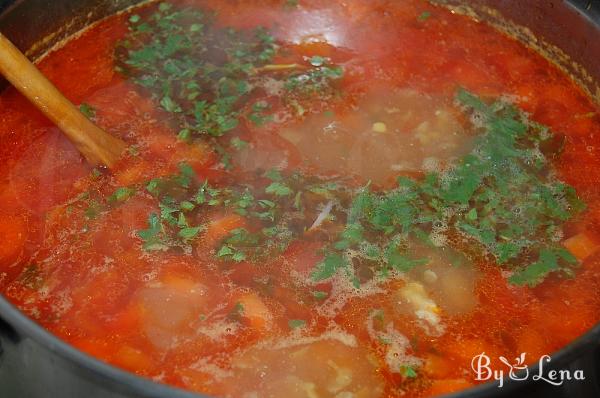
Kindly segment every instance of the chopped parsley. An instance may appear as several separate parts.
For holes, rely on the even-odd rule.
[[[280,182],[272,182],[265,190],[265,192],[276,196],[287,196],[292,194],[293,192],[289,187],[284,184]]]
[[[418,374],[414,368],[413,366],[408,365],[404,365],[400,367],[400,374],[406,378],[415,378],[419,375]]]
[[[303,64],[270,64],[281,47],[263,26],[253,30],[238,30],[228,27],[216,26],[212,13],[189,7],[180,8],[167,3],[160,3],[158,9],[149,16],[133,15],[129,20],[129,33],[116,49],[117,70],[129,77],[142,88],[149,91],[153,98],[170,117],[177,126],[179,140],[186,142],[201,138],[212,142],[222,158],[222,162],[227,168],[231,168],[230,155],[226,151],[226,145],[216,138],[236,130],[242,121],[247,120],[258,127],[274,120],[271,105],[264,99],[255,100],[256,94],[265,92],[265,73],[270,74],[269,79],[280,81],[286,88],[282,94],[284,103],[295,111],[301,108],[299,99],[310,100],[316,96],[329,98],[335,91],[334,82],[342,77],[344,69],[321,57],[312,57]],[[239,141],[231,143],[234,149],[240,150]],[[280,96],[272,94],[275,99]]]
[[[207,181],[201,182],[187,163],[180,163],[178,173],[151,180],[144,184],[143,189],[157,200],[159,211],[151,214],[148,219],[148,228],[137,232],[143,243],[143,248],[148,251],[178,249],[191,254],[191,243],[200,236],[206,226],[203,222],[205,214],[216,208],[239,214],[249,221],[251,228],[238,228],[231,231],[220,243],[215,253],[217,259],[237,263],[248,260],[253,261],[266,258],[273,254],[283,252],[292,240],[300,238],[312,221],[299,212],[289,211],[297,206],[306,207],[309,196],[298,197],[299,188],[306,188],[319,193],[312,193],[312,201],[322,202],[340,185],[314,178],[310,179],[297,174],[283,176],[279,170],[270,170],[260,177],[260,181],[267,180],[271,182],[265,189],[258,188],[260,184],[233,186],[221,188],[210,185]],[[133,188],[119,188],[112,196],[125,199],[137,190]],[[314,211],[318,210],[315,205],[311,205]]]
[[[162,3],[157,12],[146,18],[130,20],[130,33],[117,50],[118,70],[132,77],[135,82],[149,90],[164,110],[172,114],[181,127],[180,138],[185,139],[187,135],[208,135],[218,137],[236,128],[240,122],[241,110],[251,90],[250,81],[255,73],[255,69],[270,62],[277,48],[272,36],[261,28],[251,31],[237,31],[230,28],[218,28],[214,26],[212,15],[193,8],[179,9],[167,3]]]
[[[312,295],[316,300],[323,300],[327,298],[328,296],[327,292],[321,291],[314,291],[313,290]]]
[[[93,119],[96,115],[96,109],[90,105],[86,103],[81,103],[79,107],[79,110],[89,119]]]
[[[288,321],[288,325],[290,328],[291,329],[297,329],[302,328],[306,326],[306,322],[305,320],[293,319],[295,320],[290,320]]]
[[[546,142],[554,138],[547,128],[531,121],[515,107],[503,101],[488,104],[466,90],[459,90],[457,100],[468,114],[473,114],[484,122],[472,152],[460,159],[455,166],[439,174],[430,174],[421,180],[399,177],[397,188],[383,193],[372,192],[368,186],[356,193],[349,211],[346,228],[311,274],[315,282],[331,277],[340,269],[354,276],[353,262],[369,262],[383,277],[393,270],[404,272],[429,261],[411,257],[411,241],[418,240],[431,244],[429,237],[437,227],[447,226],[447,233],[457,234],[478,245],[483,253],[491,254],[498,264],[513,272],[509,280],[513,284],[535,286],[551,273],[572,274],[576,259],[560,246],[556,237],[563,224],[584,209],[573,188],[562,182],[554,174],[548,159],[556,153],[545,153]],[[352,256],[347,255],[352,248]]]
[[[138,235],[144,242],[143,246],[145,250],[151,251],[160,250],[167,250],[169,246],[166,240],[164,228],[160,220],[159,216],[155,213],[151,213],[148,218],[148,229],[138,231]]]
[[[231,146],[235,148],[237,150],[241,150],[245,149],[248,145],[248,142],[243,140],[238,137],[235,137],[230,140],[230,142]]]
[[[113,203],[116,202],[123,202],[130,198],[135,192],[135,190],[131,188],[125,187],[120,187],[115,190],[115,191],[108,199],[108,201]]]
[[[95,199],[91,199],[89,202],[88,207],[85,209],[84,214],[87,219],[95,219],[100,213],[103,209],[101,203]]]
[[[423,22],[427,20],[431,17],[431,12],[427,11],[425,11],[421,13],[417,18],[418,21]]]
[[[461,88],[455,98],[466,114],[479,121],[473,150],[461,158],[451,167],[439,173],[431,173],[420,179],[399,177],[395,188],[380,192],[373,190],[369,184],[354,192],[337,181],[303,176],[297,173],[285,174],[275,169],[267,171],[255,181],[228,187],[215,187],[199,180],[189,164],[181,163],[177,174],[151,180],[142,187],[120,187],[107,199],[108,205],[122,203],[143,188],[158,201],[158,211],[148,215],[148,227],[138,232],[145,250],[169,250],[175,248],[191,253],[191,241],[198,238],[205,227],[201,215],[213,208],[223,208],[245,217],[251,227],[234,229],[220,242],[215,254],[218,259],[235,263],[263,259],[285,250],[292,240],[303,238],[325,203],[331,203],[327,220],[335,220],[346,214],[346,224],[340,229],[334,225],[331,243],[323,249],[323,258],[311,272],[312,281],[319,282],[342,272],[358,287],[366,275],[386,277],[393,273],[405,273],[430,261],[414,255],[417,245],[435,247],[433,236],[441,234],[452,239],[436,240],[437,250],[445,250],[444,257],[451,257],[453,263],[463,263],[465,240],[471,247],[468,254],[491,256],[501,268],[509,271],[509,282],[518,285],[536,286],[552,273],[571,276],[578,261],[559,243],[563,224],[583,210],[584,205],[577,197],[574,188],[557,179],[549,159],[560,151],[560,146],[550,144],[555,138],[548,128],[529,120],[525,114],[504,101],[488,103]],[[84,214],[89,219],[95,218],[107,206],[89,197]],[[230,140],[230,146],[241,148],[248,144],[236,137]],[[324,66],[327,60],[313,57],[311,63]],[[457,247],[448,246],[445,241],[454,242],[462,241]]]
[[[356,193],[349,206],[346,226],[324,253],[323,259],[313,271],[312,278],[317,281],[329,278],[342,269],[357,285],[356,262],[382,276],[395,272],[406,272],[429,261],[410,255],[415,241],[432,245],[431,234],[445,226],[444,233],[458,235],[476,244],[482,253],[493,256],[498,264],[512,272],[511,283],[534,286],[551,273],[571,274],[576,261],[561,248],[556,238],[563,224],[583,208],[573,188],[556,179],[549,161],[552,135],[547,128],[531,121],[518,109],[503,101],[488,103],[464,90],[458,90],[457,100],[466,114],[473,115],[481,121],[474,149],[448,170],[419,179],[398,178],[398,187],[386,192],[374,192],[368,185]],[[244,31],[214,26],[212,15],[193,8],[178,8],[162,2],[156,12],[148,17],[130,17],[130,33],[117,51],[119,69],[151,92],[158,103],[180,126],[179,138],[187,142],[199,136],[219,137],[237,128],[242,118],[259,126],[271,120],[269,101],[254,99],[253,91],[259,89],[262,73],[273,73],[271,77],[283,82],[285,103],[301,115],[306,111],[300,103],[307,98],[330,98],[335,95],[335,82],[343,77],[343,69],[322,56],[305,57],[305,65],[269,65],[280,47],[265,28]],[[238,231],[224,240],[217,254],[221,258],[238,262],[258,255],[253,245],[284,248],[290,240],[298,237],[303,232],[291,227],[284,213],[292,207],[305,217],[305,196],[316,193],[336,200],[340,190],[335,187],[291,185],[276,171],[272,171],[264,191],[239,187],[218,190],[207,186],[182,201],[158,194],[161,204],[157,228],[164,223],[176,232],[175,237],[184,243],[198,236],[202,228],[198,225],[189,225],[187,215],[204,206],[231,206],[238,214],[260,221],[256,231]],[[248,144],[236,136],[223,145],[214,145],[226,168],[232,167],[228,149],[241,150]],[[183,170],[176,178],[183,189],[197,188],[192,181],[190,170]],[[122,189],[113,195],[115,201],[126,200],[131,192]],[[432,16],[426,10],[417,19],[423,22]],[[147,190],[156,196],[155,188],[151,180]]]

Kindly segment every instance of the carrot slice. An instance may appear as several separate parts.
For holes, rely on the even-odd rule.
[[[588,258],[600,249],[600,243],[595,240],[586,232],[582,232],[571,237],[562,242],[563,246],[581,262]]]

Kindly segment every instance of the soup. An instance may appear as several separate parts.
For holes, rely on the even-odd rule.
[[[600,190],[599,109],[577,86],[541,56],[483,23],[421,1],[188,1],[149,4],[106,19],[55,49],[39,62],[39,67],[93,122],[129,143],[127,154],[112,171],[91,168],[60,133],[11,88],[0,95],[0,214],[0,287],[3,295],[50,332],[96,358],[155,381],[214,396],[233,397],[427,397],[458,391],[479,383],[470,366],[475,355],[486,353],[497,370],[506,358],[523,357],[528,364],[559,349],[595,325],[600,310]]]

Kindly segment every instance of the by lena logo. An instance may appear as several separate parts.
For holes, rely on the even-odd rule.
[[[556,386],[562,385],[565,381],[576,380],[586,380],[582,369],[573,371],[567,370],[555,370],[553,369],[546,371],[547,366],[551,361],[550,355],[544,355],[539,359],[538,368],[536,373],[531,373],[529,367],[525,364],[526,358],[526,353],[523,353],[512,362],[502,356],[498,358],[506,367],[506,369],[492,369],[490,357],[483,352],[472,359],[471,366],[476,376],[476,380],[483,381],[495,380],[499,382],[498,388],[503,387],[505,378],[516,381],[524,381],[530,378],[535,381],[543,381]]]

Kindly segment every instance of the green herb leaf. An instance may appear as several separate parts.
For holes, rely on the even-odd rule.
[[[86,103],[81,103],[79,107],[79,109],[88,119],[92,119],[96,116],[96,112],[95,108],[90,105]]]
[[[233,137],[230,142],[233,147],[237,150],[241,150],[245,149],[248,145],[248,142],[244,141],[237,137]]]
[[[419,375],[418,374],[414,368],[412,366],[408,365],[404,365],[400,367],[400,372],[404,377],[409,378],[415,378]]]
[[[319,291],[313,291],[312,293],[313,297],[317,300],[323,300],[328,297],[328,296],[327,292]]]
[[[295,320],[289,320],[288,323],[290,329],[296,329],[305,327],[307,321],[294,319]]]
[[[138,236],[144,241],[143,248],[148,251],[164,250],[168,249],[168,245],[162,239],[163,227],[161,222],[157,214],[151,213],[148,219],[148,229],[138,231]]]
[[[123,202],[130,198],[135,192],[135,190],[131,188],[125,187],[120,187],[109,197],[108,201],[111,202]]]
[[[288,186],[282,183],[278,182],[272,182],[265,190],[266,193],[275,195],[276,196],[287,196],[292,194],[293,192]]]
[[[337,271],[337,270],[348,266],[347,260],[340,255],[333,253],[331,253],[326,255],[325,259],[318,264],[315,269],[311,274],[311,278],[315,281],[319,281],[327,279],[334,275]]]
[[[201,230],[203,228],[199,227],[187,227],[181,229],[178,234],[181,238],[188,240],[195,238]]]
[[[424,11],[417,17],[418,21],[422,22],[425,21],[431,17],[431,12],[427,11]]]

